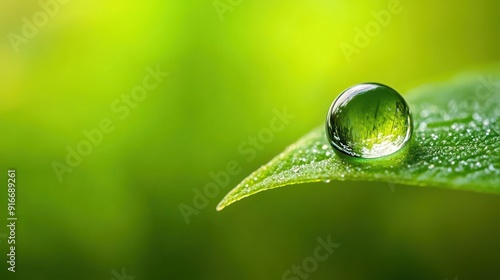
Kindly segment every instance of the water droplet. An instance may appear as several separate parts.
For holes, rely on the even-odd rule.
[[[418,128],[418,130],[423,132],[424,131],[427,129],[427,123],[425,122],[421,122]]]
[[[327,116],[326,129],[328,138],[331,144],[336,150],[353,157],[368,158],[376,158],[391,154],[401,149],[410,139],[412,132],[412,123],[410,110],[407,104],[400,94],[390,87],[375,83],[365,83],[356,85],[345,90],[332,104]]]

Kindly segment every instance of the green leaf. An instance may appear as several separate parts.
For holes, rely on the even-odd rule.
[[[413,113],[414,131],[411,141],[404,150],[387,157],[376,159],[362,159],[348,158],[335,153],[326,138],[323,125],[315,129],[290,146],[283,152],[253,173],[226,195],[216,208],[220,210],[236,201],[262,191],[293,184],[337,180],[354,180],[375,181],[420,186],[428,186],[500,194],[500,123],[496,120],[500,119],[500,66],[488,70],[461,75],[445,83],[426,85],[410,91],[405,97]]]

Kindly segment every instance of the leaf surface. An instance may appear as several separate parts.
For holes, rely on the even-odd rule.
[[[375,159],[356,159],[340,155],[334,151],[328,142],[323,125],[311,131],[269,162],[251,174],[226,195],[216,208],[219,210],[243,198],[262,191],[284,186],[303,183],[335,180],[339,181],[348,180],[380,181],[388,183],[456,189],[495,194],[500,194],[500,99],[500,66],[484,71],[464,74],[444,83],[426,85],[410,91],[405,97],[413,113],[414,128],[411,142],[402,150],[391,156]]]

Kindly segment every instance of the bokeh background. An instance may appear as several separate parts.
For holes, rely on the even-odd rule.
[[[15,49],[7,36],[12,32],[21,36],[25,17],[32,22],[35,14],[43,10],[37,0],[0,1],[0,172],[7,183],[7,168],[17,168],[18,186],[17,273],[7,273],[5,227],[0,225],[1,279],[120,279],[112,272],[125,273],[137,279],[281,279],[284,272],[313,254],[317,237],[329,236],[341,245],[308,279],[500,279],[500,224],[500,197],[466,192],[402,186],[371,182],[339,182],[300,185],[267,192],[243,200],[218,213],[214,207],[233,186],[302,135],[323,122],[328,107],[337,94],[352,84],[371,80],[387,84],[404,93],[418,85],[447,78],[456,73],[499,60],[500,44],[498,14],[500,6],[495,0],[434,1],[428,0],[400,0],[401,10],[348,61],[340,47],[343,42],[354,45],[357,28],[364,29],[374,18],[371,11],[387,10],[390,0],[235,1],[221,0],[217,5],[226,10],[219,14],[212,0],[78,1],[57,4],[58,9],[38,31]],[[60,183],[52,166],[53,161],[64,163],[68,146],[75,148],[85,137],[81,130],[97,129],[102,118],[111,118],[115,127]],[[187,224],[178,208],[181,203],[191,205],[195,192],[214,180],[208,174],[224,170],[229,161],[239,162],[240,172]],[[142,82],[149,66],[171,74],[122,120],[109,106]],[[238,146],[270,125],[274,108],[284,108],[296,117],[251,159],[238,151]],[[8,190],[0,191],[0,220],[5,222]]]

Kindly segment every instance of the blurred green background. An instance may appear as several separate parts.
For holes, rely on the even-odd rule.
[[[53,14],[44,21],[38,1],[21,0],[0,2],[0,164],[6,186],[7,168],[16,167],[18,180],[17,273],[7,273],[5,226],[0,226],[1,279],[116,279],[122,268],[137,279],[281,279],[284,272],[313,254],[317,237],[329,236],[341,245],[308,279],[500,279],[500,223],[500,197],[456,191],[400,186],[369,182],[340,182],[301,185],[255,195],[217,213],[214,208],[230,188],[323,120],[330,104],[339,92],[356,82],[375,81],[390,85],[404,94],[413,87],[499,60],[500,43],[498,15],[499,1],[471,0],[460,1],[400,0],[401,13],[392,14],[389,23],[372,32],[367,43],[347,59],[339,45],[343,43],[355,45],[356,28],[364,29],[374,20],[373,11],[387,10],[390,0],[363,1],[331,0],[295,1],[204,0],[178,1],[87,1],[51,2]],[[52,162],[64,164],[68,146],[73,148],[86,139],[81,130],[94,130],[105,117],[116,127],[59,182]],[[236,161],[242,169],[204,208],[186,222],[178,207],[181,203],[192,206],[195,192],[214,180],[208,174],[224,170],[230,161]],[[239,146],[268,126],[274,110],[285,108],[296,117],[251,159],[237,150]],[[122,119],[110,106],[143,82],[148,67],[158,68],[170,74]],[[13,47],[12,33],[22,37],[23,20],[43,22],[31,36]],[[7,190],[0,192],[0,221],[6,221]]]

